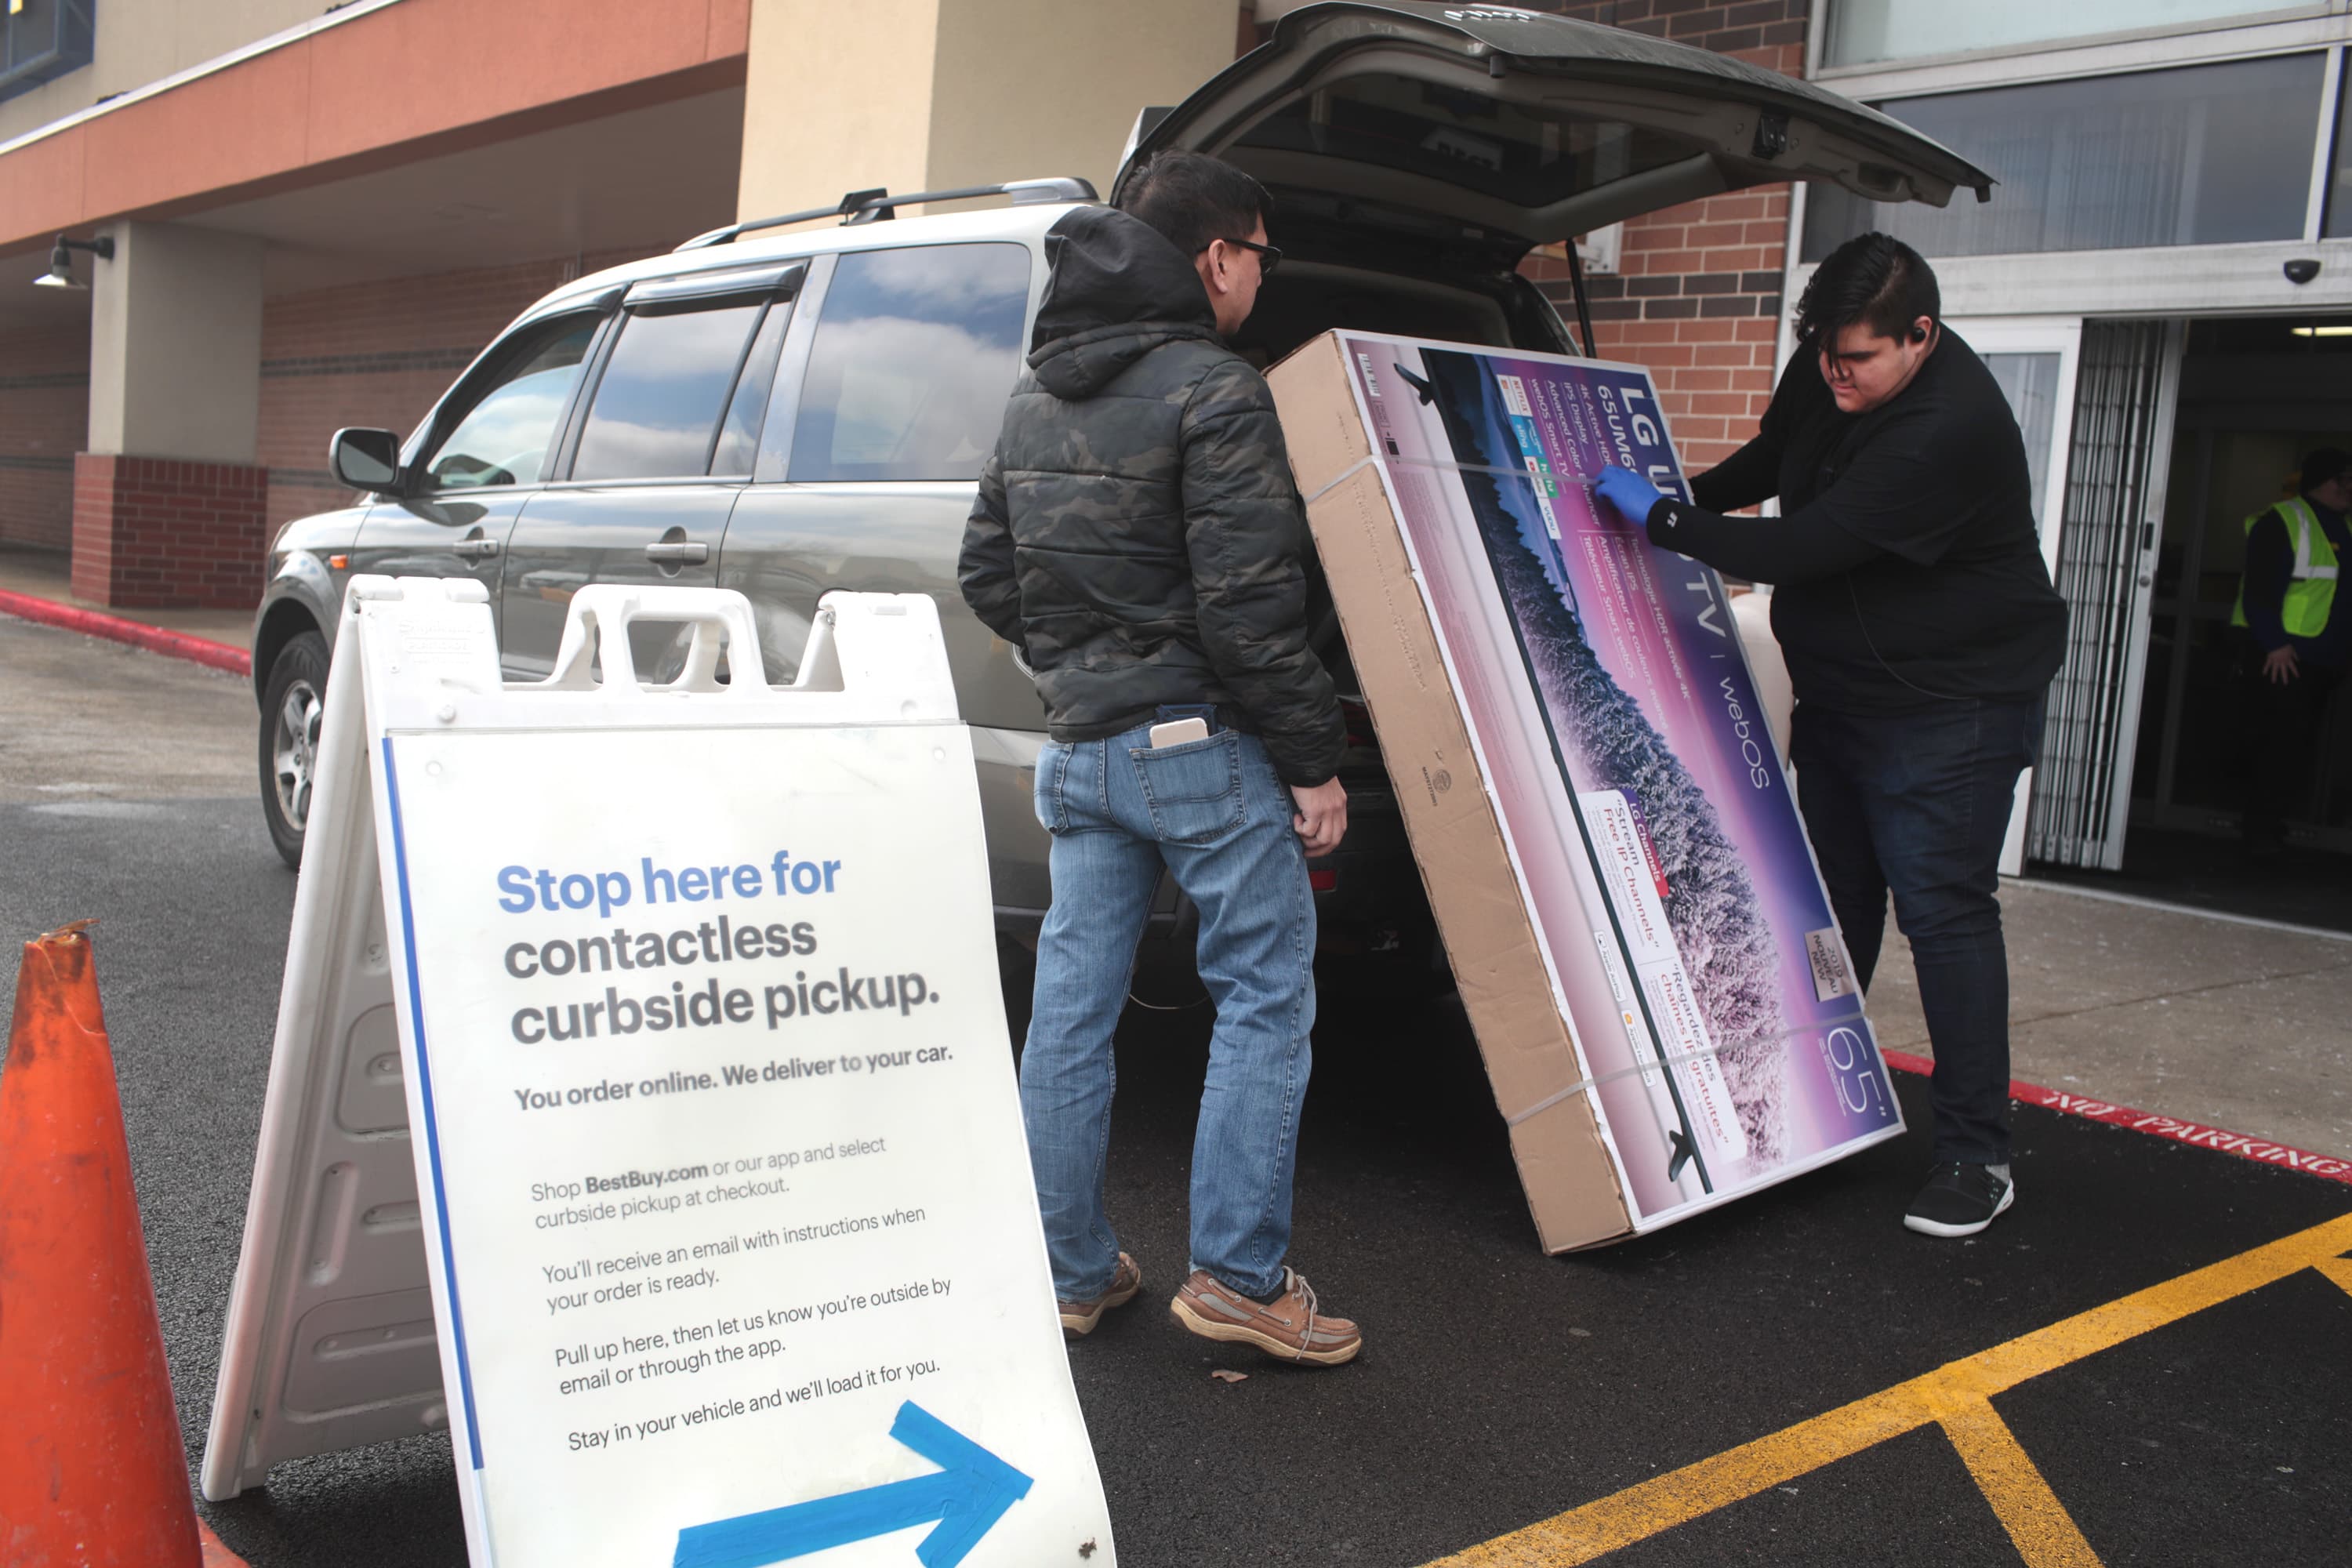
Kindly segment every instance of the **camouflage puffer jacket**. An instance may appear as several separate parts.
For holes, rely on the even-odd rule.
[[[1226,724],[1260,734],[1284,782],[1309,786],[1333,776],[1346,742],[1332,679],[1307,644],[1306,531],[1272,400],[1261,376],[1218,339],[1209,300],[1187,258],[1147,224],[1108,207],[1085,207],[1057,221],[1046,239],[1052,272],[1024,374],[1011,396],[998,446],[984,468],[959,562],[962,594],[983,624],[1024,651],[1047,705],[1050,733],[1065,742],[1110,735],[1149,721],[1160,704],[1214,703]]]

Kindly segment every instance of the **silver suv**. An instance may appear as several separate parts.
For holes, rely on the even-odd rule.
[[[719,229],[663,256],[570,282],[529,309],[465,372],[406,442],[385,431],[338,432],[331,462],[363,502],[289,523],[273,544],[254,640],[262,803],[280,854],[299,865],[335,609],[348,575],[361,572],[474,577],[488,591],[510,679],[547,673],[572,593],[591,582],[736,587],[756,606],[769,679],[789,680],[820,595],[835,587],[928,593],[940,603],[963,716],[975,731],[995,903],[1008,932],[1033,930],[1048,900],[1047,842],[1028,801],[1043,707],[1014,652],[970,616],[954,580],[961,529],[1045,283],[1045,233],[1090,187],[1066,179],[919,196],[858,192],[833,208]],[[1552,353],[1580,352],[1549,302],[1516,270],[1528,250],[1667,205],[1754,184],[1824,178],[1872,200],[1947,201],[1958,185],[1988,193],[1989,176],[1900,124],[1821,89],[1717,55],[1551,16],[1493,7],[1340,3],[1290,12],[1268,42],[1154,121],[1147,110],[1123,167],[1163,147],[1214,153],[1252,172],[1272,191],[1285,261],[1236,344],[1264,363],[1334,325]],[[1339,854],[1314,866],[1328,945],[1377,952],[1428,943],[1425,905],[1363,708],[1350,702],[1350,837]],[[1009,195],[1013,205],[892,221],[900,204]],[[664,628],[637,631],[639,668],[664,668]],[[1328,620],[1322,641],[1347,691],[1346,652]],[[1163,889],[1161,930],[1182,931],[1186,910]],[[771,233],[839,213],[838,226]]]

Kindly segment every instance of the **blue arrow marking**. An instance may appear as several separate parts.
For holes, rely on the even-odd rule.
[[[937,1473],[681,1530],[672,1568],[755,1568],[936,1521],[938,1525],[915,1546],[922,1568],[956,1568],[1009,1509],[1029,1492],[1034,1480],[909,1401],[900,1405],[889,1436],[941,1468]]]

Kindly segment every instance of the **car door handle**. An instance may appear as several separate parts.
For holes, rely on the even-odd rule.
[[[694,542],[657,542],[645,546],[645,557],[651,562],[667,564],[699,564],[707,563],[709,556],[708,543]]]
[[[450,546],[451,552],[462,559],[476,560],[492,558],[499,553],[499,542],[490,539],[469,539],[460,541]]]

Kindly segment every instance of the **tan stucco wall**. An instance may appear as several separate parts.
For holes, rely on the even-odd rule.
[[[1235,0],[871,0],[846,14],[835,0],[754,0],[740,206],[744,218],[818,205],[856,188],[934,189],[1046,175],[1080,174],[1107,193],[1121,147],[1140,107],[1175,103],[1234,59],[1239,11]]]
[[[91,361],[88,451],[250,465],[257,451],[262,310],[262,243],[257,239],[176,225],[123,223],[111,226],[116,253],[110,261],[80,255],[78,263],[91,267]]]
[[[94,64],[0,103],[0,142],[91,106],[101,97],[140,88],[319,16],[325,7],[320,0],[105,0],[98,8]]]
[[[857,26],[841,26],[845,14],[833,0],[753,0],[738,217],[751,217],[819,205],[856,188],[920,189],[928,165],[929,110],[940,5],[958,0],[869,0],[856,10]]]

